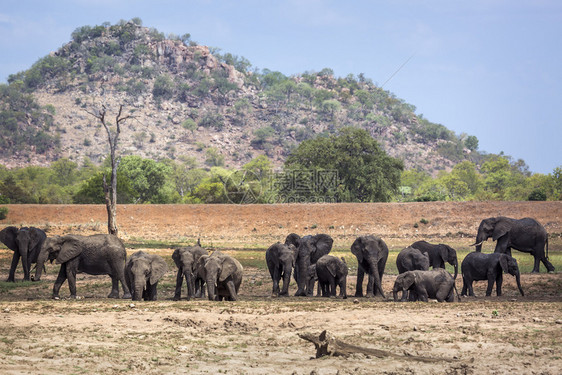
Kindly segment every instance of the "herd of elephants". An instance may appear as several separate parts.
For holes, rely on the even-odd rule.
[[[162,256],[138,251],[127,257],[125,247],[120,239],[113,235],[99,234],[88,236],[70,235],[47,237],[44,231],[38,228],[9,226],[0,231],[0,241],[14,252],[7,281],[15,281],[15,272],[21,257],[25,280],[39,281],[46,260],[54,261],[61,266],[53,288],[53,298],[58,299],[61,286],[67,279],[71,298],[76,298],[76,274],[82,272],[94,275],[109,275],[112,280],[111,298],[119,298],[119,282],[123,290],[122,298],[137,300],[157,300],[157,283],[169,269]],[[501,295],[502,276],[504,272],[515,276],[520,293],[524,296],[517,262],[511,255],[511,248],[534,255],[534,272],[538,272],[541,261],[550,273],[555,269],[548,259],[548,236],[544,227],[532,218],[515,219],[506,217],[493,217],[482,220],[477,233],[474,252],[469,253],[461,263],[463,283],[462,295],[473,295],[472,282],[479,280],[488,280],[486,295],[490,296],[495,282],[497,295]],[[317,295],[335,296],[338,286],[341,298],[346,298],[346,284],[348,269],[345,259],[330,255],[333,239],[327,234],[300,236],[293,233],[287,236],[284,243],[279,242],[266,249],[265,258],[273,283],[273,296],[287,296],[292,272],[297,284],[296,296],[312,296],[317,282]],[[394,301],[399,301],[398,292],[403,292],[399,300],[426,301],[430,298],[440,301],[454,301],[455,281],[458,271],[457,251],[445,244],[431,244],[425,241],[418,241],[399,252],[396,261],[399,273],[393,288]],[[204,298],[206,293],[209,300],[237,300],[244,269],[238,260],[219,251],[209,253],[199,245],[177,248],[171,256],[177,267],[176,286],[174,300],[180,300],[184,278],[187,285],[187,299]],[[350,250],[356,256],[358,264],[355,297],[384,295],[381,283],[389,252],[386,243],[376,235],[367,235],[356,238]],[[491,237],[496,242],[495,253],[481,253],[482,243]],[[454,276],[445,270],[445,262],[454,266]],[[365,274],[368,275],[366,294],[362,293]],[[31,264],[36,264],[35,275],[31,276]]]

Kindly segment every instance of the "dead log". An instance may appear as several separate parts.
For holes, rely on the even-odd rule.
[[[400,355],[389,352],[384,350],[362,347],[346,343],[336,338],[331,334],[325,330],[319,336],[309,333],[298,334],[299,337],[314,344],[316,348],[316,359],[326,355],[333,356],[341,356],[346,357],[355,354],[362,354],[368,356],[373,356],[379,358],[387,358],[387,357],[431,363],[443,361],[448,362],[452,362],[456,361],[455,359],[414,356],[407,353]]]

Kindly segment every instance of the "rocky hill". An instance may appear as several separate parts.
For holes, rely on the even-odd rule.
[[[122,154],[133,154],[153,159],[193,157],[202,165],[224,164],[229,167],[241,166],[260,154],[266,154],[275,165],[280,166],[292,149],[301,141],[322,134],[329,134],[344,126],[355,126],[367,129],[390,155],[404,160],[406,168],[415,168],[433,173],[441,169],[449,169],[460,161],[478,156],[476,138],[457,135],[440,124],[435,124],[414,113],[415,108],[374,84],[365,76],[337,78],[330,69],[287,77],[278,72],[253,70],[248,61],[235,55],[223,54],[191,41],[188,35],[182,37],[168,36],[134,22],[122,22],[116,25],[85,26],[74,31],[70,42],[38,61],[28,70],[9,76],[9,85],[1,85],[0,105],[2,126],[0,163],[8,167],[31,165],[45,165],[63,156],[79,162],[87,157],[95,163],[101,163],[109,151],[105,131],[96,118],[89,114],[104,105],[115,113],[120,104],[125,112],[135,117],[122,127],[119,145]],[[27,98],[30,104],[22,110],[14,96]]]

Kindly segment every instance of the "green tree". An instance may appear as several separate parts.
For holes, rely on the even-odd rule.
[[[74,162],[67,158],[62,158],[52,163],[50,167],[53,172],[52,182],[57,184],[61,186],[65,186],[72,185],[76,181],[78,170],[78,165]]]
[[[465,139],[464,143],[466,148],[467,148],[471,151],[475,151],[479,148],[478,147],[479,142],[477,137],[475,136],[469,136]]]
[[[169,167],[162,163],[149,159],[144,159],[138,156],[127,156],[122,158],[118,168],[118,173],[120,172],[129,179],[132,188],[135,192],[135,197],[138,203],[162,203],[164,194],[162,190],[166,182],[166,178],[171,172]]]
[[[366,202],[389,201],[396,193],[400,184],[400,176],[403,169],[402,161],[388,156],[366,130],[348,127],[342,129],[336,134],[329,137],[320,137],[302,142],[288,157],[284,167],[286,171],[296,171],[302,176],[318,176],[321,171],[337,173],[337,178],[329,181],[317,177],[309,192],[303,190],[299,192],[294,190],[288,193],[319,197],[328,194],[334,194],[338,201]]]

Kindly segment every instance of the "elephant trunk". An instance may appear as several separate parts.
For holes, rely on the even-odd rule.
[[[213,279],[212,277],[207,277],[206,279],[208,298],[209,300],[214,301],[216,298],[216,285],[215,287],[216,282],[216,278]]]
[[[306,296],[307,282],[308,269],[310,264],[310,260],[305,259],[305,257],[300,257],[297,262],[298,271],[297,284],[298,288],[295,296]]]
[[[454,280],[456,280],[458,273],[458,260],[455,258],[452,265],[453,265],[454,269],[454,277],[453,275]]]
[[[487,240],[487,238],[483,232],[479,229],[479,231],[478,231],[475,243],[470,246],[475,246],[475,251],[477,252],[481,252],[483,242]]]
[[[194,283],[193,276],[191,272],[189,267],[185,267],[183,271],[184,276],[186,280],[187,286],[187,299],[190,300],[195,295],[194,290]]]
[[[141,301],[143,296],[143,291],[145,290],[146,284],[146,283],[143,278],[135,278],[133,286],[134,294],[133,292],[133,297],[132,299],[136,301]]]
[[[45,263],[47,260],[49,255],[47,251],[42,249],[41,250],[37,259],[35,275],[32,279],[32,281],[40,281],[43,269],[45,268]]]
[[[385,297],[384,292],[383,292],[381,283],[381,279],[377,265],[377,261],[373,259],[369,259],[368,261],[371,269],[371,273],[373,280],[372,291],[375,296],[378,292],[384,299]]]
[[[393,289],[393,296],[394,302],[397,302],[398,300],[398,292],[400,289],[396,284]]]
[[[521,285],[520,278],[520,272],[517,272],[515,276],[517,285],[519,290],[521,294],[521,296],[524,296],[524,293]]]

